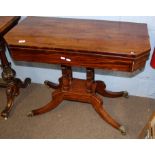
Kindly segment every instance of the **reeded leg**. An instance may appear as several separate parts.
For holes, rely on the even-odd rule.
[[[100,81],[96,81],[97,87],[96,88],[96,92],[105,97],[115,98],[118,97],[124,97],[128,98],[128,92],[124,91],[118,92],[113,92],[106,90],[106,86],[104,82]]]
[[[101,102],[103,102],[101,98],[98,96],[94,94],[93,96],[92,94],[92,101],[91,103],[92,105],[96,111],[103,119],[104,120],[109,124],[120,131],[124,136],[126,133],[125,128],[115,121],[106,111],[103,107],[102,105],[103,103]]]
[[[52,101],[50,102],[46,105],[38,109],[34,110],[33,110],[27,115],[29,116],[33,116],[42,114],[50,111],[57,107],[63,100],[64,94],[63,96],[63,91],[65,91],[65,92],[69,90],[69,86],[71,85],[72,77],[72,72],[71,67],[65,66],[61,66],[62,70],[62,76],[59,80],[59,85],[57,85],[51,82],[47,81],[45,81],[45,83],[46,85],[55,89],[56,89],[58,90],[53,93]]]
[[[50,111],[54,109],[63,101],[63,97],[62,93],[58,93],[57,95],[53,96],[52,101],[50,102],[46,105],[38,109],[34,110],[32,110],[29,114],[28,112],[28,117],[32,117],[33,116],[42,114]]]

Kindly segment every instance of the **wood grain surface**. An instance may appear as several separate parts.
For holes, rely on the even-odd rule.
[[[125,22],[121,22],[94,20],[72,19],[63,18],[45,17],[27,17],[26,19],[13,29],[10,33],[6,35],[6,39],[10,45],[12,57],[16,60],[21,61],[41,62],[46,63],[52,63],[73,66],[92,67],[106,69],[126,71],[133,71],[137,69],[145,66],[145,63],[149,55],[150,47],[149,37],[147,28],[147,24],[142,24]]]
[[[16,25],[20,18],[19,16],[0,16],[0,31],[1,35],[5,35],[10,29]]]
[[[6,38],[11,45],[21,45],[18,41],[21,40],[25,40],[25,43],[22,44],[27,47],[50,48],[55,48],[75,50],[89,51],[89,52],[93,51],[100,53],[106,52],[126,54],[130,54],[131,52],[135,52],[135,54],[140,54],[141,52],[145,52],[149,51],[150,47],[149,38],[147,30],[147,26],[148,25],[144,24],[131,23],[123,22],[103,21],[95,20],[69,19],[63,18],[39,17],[29,17],[24,20],[21,24],[12,30]]]

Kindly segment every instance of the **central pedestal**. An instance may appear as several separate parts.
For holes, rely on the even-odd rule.
[[[72,77],[72,72],[71,67],[66,66],[62,66],[62,76],[59,80],[59,85],[57,85],[51,82],[45,80],[45,84],[50,87],[56,89],[52,94],[52,100],[46,105],[38,109],[34,110],[33,110],[27,115],[29,116],[33,116],[45,113],[50,111],[55,108],[64,100],[77,101],[91,104],[98,114],[108,123],[115,128],[119,130],[122,134],[126,134],[125,128],[114,120],[106,111],[103,107],[103,101],[101,97],[97,94],[108,97],[122,97],[120,96],[128,97],[128,93],[123,91],[121,92],[111,92],[106,90],[106,86],[104,82],[100,81],[94,81],[94,69],[87,68],[87,76],[86,80],[77,79]]]

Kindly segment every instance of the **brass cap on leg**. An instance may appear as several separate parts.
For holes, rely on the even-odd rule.
[[[126,91],[124,91],[123,97],[128,98],[129,98],[129,93]]]
[[[4,110],[1,114],[1,117],[5,120],[7,120],[8,119],[8,115],[10,115],[6,112]]]
[[[126,135],[126,130],[124,126],[120,126],[119,131],[120,131],[122,135]]]
[[[4,117],[4,120],[7,120],[8,118],[9,117]]]
[[[28,113],[27,116],[28,117],[33,117],[34,115],[32,111]]]

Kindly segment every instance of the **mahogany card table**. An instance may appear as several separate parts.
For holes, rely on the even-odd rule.
[[[150,45],[148,32],[146,24],[142,24],[125,22],[120,22],[97,20],[72,19],[48,17],[27,17],[24,21],[19,24],[9,33],[5,37],[9,44],[11,51],[12,58],[17,61],[40,62],[42,63],[57,64],[61,65],[62,75],[59,79],[59,85],[49,81],[45,81],[45,84],[50,87],[56,89],[52,94],[52,100],[44,106],[30,112],[28,116],[33,116],[45,113],[55,108],[64,100],[78,101],[91,104],[98,114],[108,123],[115,128],[119,130],[122,134],[126,134],[125,128],[111,117],[106,111],[103,106],[103,102],[101,95],[105,97],[127,97],[128,93],[124,91],[120,92],[111,92],[106,89],[106,84],[102,81],[95,81],[94,70],[96,68],[117,71],[133,72],[144,67],[150,51]],[[72,77],[72,66],[82,67],[86,68],[86,80],[79,79]]]
[[[2,87],[6,88],[7,104],[4,110],[2,111],[1,116],[7,119],[11,110],[13,106],[14,102],[13,103],[15,96],[17,96],[19,94],[19,90],[20,88],[24,88],[26,87],[29,82],[30,84],[30,79],[26,79],[24,83],[19,79],[15,78],[16,74],[16,72],[11,68],[11,64],[9,63],[7,59],[6,54],[5,54],[7,49],[9,50],[8,44],[7,43],[3,36],[11,30],[18,22],[20,18],[21,17],[15,16],[14,17],[8,16],[1,16],[0,19],[0,55],[2,71],[2,76],[3,82],[0,83],[0,87]]]

